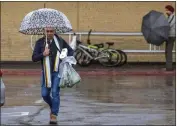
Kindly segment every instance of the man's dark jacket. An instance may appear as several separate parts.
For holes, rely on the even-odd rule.
[[[34,50],[32,56],[32,61],[34,62],[41,61],[42,69],[43,71],[43,57],[44,59],[43,53],[45,49],[45,41],[46,41],[45,37],[40,38],[37,42],[36,42]],[[56,34],[55,36],[57,37],[59,44],[61,50],[60,50],[59,50],[61,54],[61,51],[63,48],[67,48],[68,50],[68,56],[73,56],[74,51],[73,50],[67,43],[65,40],[60,37],[59,38]],[[51,57],[51,66],[53,70],[54,62],[54,57],[56,56],[56,52],[55,55]],[[54,39],[52,43],[56,43],[54,41]],[[56,46],[55,48],[57,48]],[[61,63],[61,60],[60,61]]]

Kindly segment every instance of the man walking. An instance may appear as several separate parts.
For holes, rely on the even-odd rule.
[[[57,118],[59,110],[60,102],[60,89],[58,85],[60,81],[60,79],[58,76],[59,72],[59,68],[58,66],[60,62],[59,57],[59,53],[60,55],[61,51],[63,48],[67,48],[68,50],[68,56],[72,56],[73,55],[73,51],[69,45],[60,37],[55,34],[55,30],[52,28],[46,28],[45,30],[47,35],[47,44],[46,42],[46,36],[45,36],[41,38],[36,42],[34,50],[32,56],[32,61],[34,62],[41,61],[42,68],[41,87],[41,94],[43,98],[43,99],[49,106],[51,111],[50,114],[50,124],[57,124]],[[49,64],[51,65],[47,66],[47,60],[46,60],[47,56],[49,59]],[[51,91],[52,96],[51,98],[50,93]],[[48,44],[48,47],[45,45]],[[51,87],[49,85],[50,83]]]
[[[170,36],[168,40],[169,41],[166,41],[165,53],[166,61],[166,71],[171,71],[173,70],[173,66],[172,63],[173,65],[173,60],[172,55],[173,57],[172,53],[173,54],[172,52],[175,40],[176,40],[176,18],[174,14],[174,10],[175,11],[173,7],[170,5],[166,5],[168,6],[165,6],[167,17],[168,15],[168,21],[170,25],[170,34],[169,34]]]

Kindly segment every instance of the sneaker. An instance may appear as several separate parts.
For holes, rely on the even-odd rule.
[[[52,114],[50,114],[50,124],[57,124],[57,116]]]

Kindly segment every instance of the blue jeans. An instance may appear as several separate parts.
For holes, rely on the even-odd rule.
[[[58,72],[52,72],[51,76],[52,82],[51,88],[47,88],[45,85],[44,73],[42,71],[41,84],[41,94],[43,98],[43,99],[49,106],[51,110],[51,113],[57,116],[59,111],[60,101],[60,89],[58,85],[60,81],[60,78],[58,76]],[[52,91],[52,96],[51,98],[50,93]]]

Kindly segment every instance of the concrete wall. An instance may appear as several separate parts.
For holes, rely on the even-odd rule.
[[[111,31],[136,32],[140,32],[141,26],[142,17],[152,9],[164,12],[164,6],[167,4],[171,4],[175,6],[175,2],[45,2],[47,8],[53,8],[62,11],[68,18],[72,24],[74,31],[87,31],[92,28],[94,32],[95,31]],[[24,35],[18,32],[21,22],[24,16],[31,11],[37,9],[44,7],[44,2],[1,2],[1,61],[30,61],[31,57],[32,51],[30,47],[30,36]],[[98,43],[104,41],[116,41],[115,48],[126,49],[148,49],[148,46],[145,41],[143,37],[104,37],[98,36],[100,37],[92,37],[91,39],[93,43]],[[159,60],[164,60],[164,56],[162,55]],[[157,58],[152,57],[146,60],[152,60]],[[83,37],[84,43],[87,37]]]

